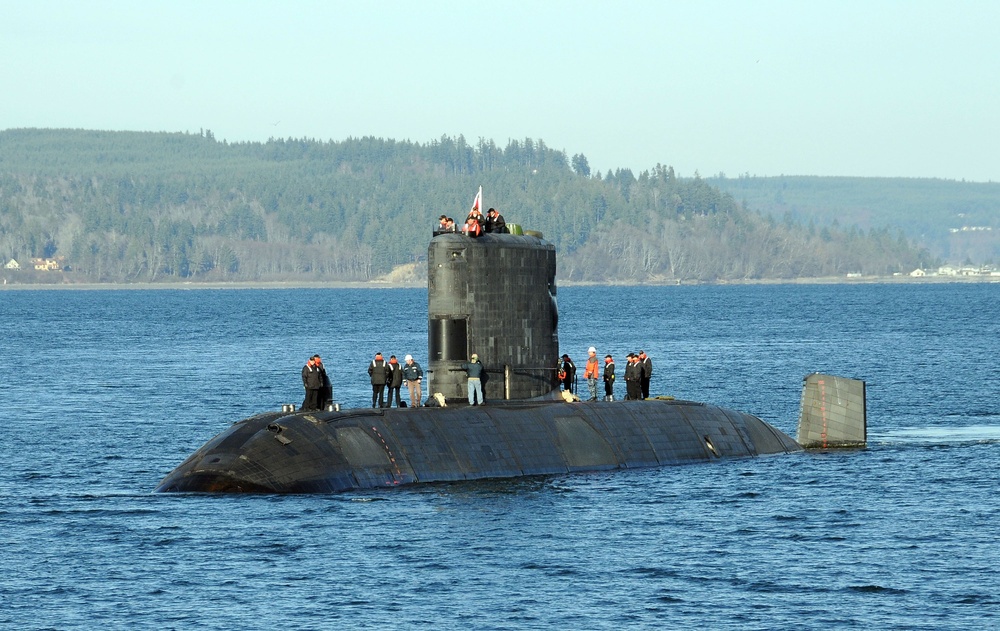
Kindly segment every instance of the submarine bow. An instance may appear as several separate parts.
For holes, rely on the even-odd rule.
[[[802,445],[756,416],[704,403],[670,400],[568,402],[559,396],[555,371],[558,349],[554,247],[538,236],[489,235],[476,239],[450,233],[432,238],[428,253],[428,330],[430,391],[443,394],[446,407],[298,412],[265,412],[237,422],[206,443],[160,482],[157,492],[315,493],[396,486],[410,484],[649,467],[800,451]],[[864,382],[815,373],[805,378],[799,440],[820,448],[864,445]],[[487,369],[486,406],[465,406],[465,374],[460,365],[476,352]]]

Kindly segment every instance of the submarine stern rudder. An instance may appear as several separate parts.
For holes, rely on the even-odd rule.
[[[852,448],[865,448],[867,439],[866,383],[860,380],[818,373],[812,373],[804,377],[797,438],[797,442],[807,449]]]

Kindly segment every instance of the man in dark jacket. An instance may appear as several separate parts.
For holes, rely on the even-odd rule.
[[[313,355],[307,362],[302,370],[302,379],[305,390],[305,397],[301,407],[303,411],[321,409],[323,391],[326,379],[324,370],[319,355]]]
[[[652,362],[650,358],[646,355],[644,350],[640,350],[638,358],[642,374],[641,375],[641,390],[643,399],[649,398],[650,381],[653,369]]]
[[[463,363],[460,367],[467,372],[468,383],[467,387],[469,406],[482,405],[484,401],[481,378],[484,373],[484,367],[479,361],[478,355],[474,353],[470,357],[470,362]]]
[[[605,356],[605,363],[603,371],[603,377],[605,392],[605,401],[614,401],[615,364],[611,354]]]
[[[387,400],[387,407],[392,407],[392,402],[395,397],[396,407],[400,407],[401,400],[400,393],[403,380],[403,376],[402,367],[399,363],[395,355],[391,355],[389,361],[390,376],[387,382],[388,389]]]
[[[319,401],[320,405],[320,409],[326,409],[328,405],[333,404],[333,391],[332,382],[327,373],[319,355],[316,355],[315,360],[316,365],[319,367],[323,382],[323,386]]]
[[[370,375],[373,392],[372,399],[372,408],[381,408],[385,407],[384,400],[384,393],[385,387],[391,376],[390,369],[387,362],[383,358],[380,352],[375,355],[374,359],[370,364],[368,368],[368,374]]]
[[[625,369],[626,392],[626,400],[637,400],[642,399],[641,384],[641,368],[639,365],[638,356],[633,353],[629,353],[628,358],[628,362]]]
[[[490,233],[499,234],[508,232],[504,218],[495,208],[490,208],[487,214],[484,227],[486,233]]]
[[[405,363],[402,368],[402,374],[409,390],[410,402],[410,407],[422,407],[422,402],[421,382],[422,380],[423,372],[419,364],[413,359],[411,355],[405,355]]]
[[[574,392],[573,385],[575,382],[575,375],[576,369],[575,365],[570,358],[568,354],[563,354],[561,359],[563,360],[562,367],[562,382],[564,391]]]

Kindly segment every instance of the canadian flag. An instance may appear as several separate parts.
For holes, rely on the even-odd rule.
[[[472,207],[472,210],[477,210],[482,213],[482,186],[480,186],[478,192],[475,197]]]

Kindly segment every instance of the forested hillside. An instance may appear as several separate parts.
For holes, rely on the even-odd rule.
[[[0,131],[0,258],[24,260],[33,257],[64,257],[60,282],[214,281],[225,280],[367,280],[423,256],[437,216],[444,213],[462,221],[479,186],[483,186],[486,207],[496,206],[510,221],[541,232],[558,247],[562,280],[633,282],[702,281],[842,275],[848,273],[886,275],[936,263],[899,234],[883,229],[863,231],[852,225],[818,227],[764,216],[741,207],[732,196],[698,178],[679,178],[670,167],[658,166],[637,176],[627,169],[592,174],[585,155],[568,156],[538,140],[509,141],[504,148],[484,139],[471,146],[464,138],[445,137],[425,144],[370,138],[328,142],[306,139],[275,139],[262,144],[217,142],[212,133],[155,133],[20,129]],[[53,275],[34,274],[35,282],[51,281]]]
[[[786,176],[776,177],[742,176],[737,178],[712,178],[708,181],[751,209],[779,218],[786,216],[797,222],[830,225],[835,221],[842,225],[856,224],[863,229],[888,226],[902,230],[908,238],[934,255],[954,263],[1000,263],[1000,183],[963,182],[935,179],[825,177]]]

